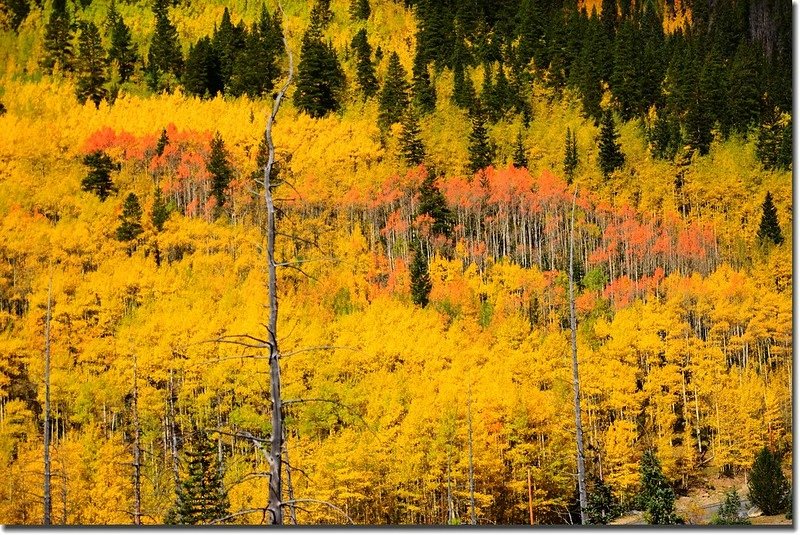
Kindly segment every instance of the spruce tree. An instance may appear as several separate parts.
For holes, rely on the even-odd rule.
[[[785,170],[790,168],[792,164],[792,122],[790,114],[781,113],[777,107],[765,113],[766,117],[758,130],[756,142],[756,154],[764,168],[770,170]]]
[[[640,502],[645,510],[645,518],[650,524],[659,525],[677,524],[682,522],[675,512],[675,494],[662,471],[660,463],[651,449],[643,454],[640,464]]]
[[[87,155],[83,159],[83,164],[89,167],[89,173],[82,179],[81,186],[82,190],[94,193],[103,201],[113,192],[115,188],[110,176],[112,171],[119,168],[108,155],[103,152],[98,150]]]
[[[438,174],[431,168],[426,176],[421,185],[419,198],[418,215],[427,215],[431,217],[433,221],[431,231],[433,235],[441,235],[449,238],[451,234],[453,221],[452,213],[443,194],[437,185]]]
[[[182,76],[184,61],[176,27],[170,20],[168,12],[169,0],[154,0],[153,9],[155,20],[155,28],[148,54],[147,66],[149,77],[148,82],[152,90],[159,89],[162,75],[171,74],[178,79]]]
[[[617,141],[619,135],[616,129],[612,112],[609,108],[603,113],[599,144],[599,165],[604,177],[608,177],[611,173],[623,166],[625,158],[620,145]]]
[[[455,104],[463,109],[471,109],[475,103],[476,98],[475,91],[472,81],[465,69],[464,64],[460,63],[455,63],[453,71],[454,80],[454,84],[452,96],[452,100]]]
[[[409,105],[408,85],[406,73],[400,62],[399,56],[395,51],[390,56],[386,76],[383,87],[380,94],[379,105],[379,125],[384,129],[388,129],[392,124],[396,123],[401,119],[403,112]]]
[[[419,119],[415,105],[410,105],[405,109],[402,119],[402,132],[399,139],[400,151],[403,158],[409,166],[416,166],[423,163],[425,156],[425,149],[422,141],[420,137],[421,131]]]
[[[579,163],[578,159],[577,142],[576,133],[568,127],[566,132],[563,165],[564,174],[568,184],[572,184],[574,177],[576,171]]]
[[[164,128],[161,133],[157,142],[156,147],[156,153],[159,157],[162,156],[166,147],[169,143],[169,139],[166,128]]]
[[[472,127],[469,137],[469,170],[473,174],[487,167],[492,164],[494,156],[494,150],[489,139],[488,132],[486,126],[486,112],[479,105],[474,111],[471,118]]]
[[[274,44],[273,29],[269,15],[263,5],[260,24],[254,24],[245,39],[244,49],[237,55],[234,65],[230,83],[230,94],[234,96],[245,94],[253,98],[267,94],[274,88],[274,84],[279,74],[278,58]]]
[[[649,123],[646,128],[646,137],[650,146],[651,154],[656,158],[664,160],[673,160],[682,143],[682,136],[679,122],[670,114],[664,109],[657,111],[651,125]]]
[[[333,13],[330,7],[330,0],[316,0],[310,14],[311,25],[321,31],[326,28],[333,18]]]
[[[533,59],[536,68],[543,69],[550,65],[550,60],[545,40],[545,17],[540,0],[520,0],[517,17],[517,33],[519,37],[517,52],[517,60],[521,68],[526,68]]]
[[[624,20],[621,25],[614,42],[613,59],[613,71],[610,81],[611,88],[619,106],[620,115],[623,120],[627,121],[644,112],[645,106],[643,95],[642,83],[644,78],[642,74],[643,62],[641,56],[642,49],[641,36],[632,20]]]
[[[517,168],[528,168],[528,162],[523,141],[522,131],[520,130],[517,135],[513,157],[513,165]]]
[[[123,204],[123,209],[122,213],[119,217],[120,223],[116,230],[116,240],[124,242],[129,242],[134,240],[144,231],[141,224],[142,210],[138,198],[134,193],[129,193]]]
[[[772,451],[765,445],[756,456],[748,481],[749,498],[750,502],[760,508],[765,515],[774,515],[785,512],[792,506],[789,500],[790,492],[789,484],[781,468],[781,457]]]
[[[369,0],[351,0],[349,12],[352,20],[356,21],[361,20],[365,21],[369,19],[371,11]]]
[[[763,243],[771,242],[772,244],[779,245],[784,241],[779,223],[777,209],[774,204],[771,192],[767,192],[765,199],[762,205],[762,215],[759,228],[757,235],[758,239]]]
[[[736,53],[727,71],[727,95],[722,98],[723,104],[728,107],[726,134],[728,129],[742,133],[746,133],[749,127],[757,123],[759,116],[763,76],[761,67],[757,54],[757,48],[753,44],[742,41],[737,48]]]
[[[66,5],[66,0],[54,0],[52,6],[48,21],[45,27],[44,44],[44,54],[41,64],[45,72],[50,74],[57,68],[67,72],[73,70],[72,27]]]
[[[322,43],[321,29],[312,23],[304,35],[302,41],[295,96],[295,102],[300,109],[316,119],[340,108],[345,86],[345,76],[335,52],[331,44]]]
[[[736,489],[734,487],[725,493],[725,500],[711,520],[711,525],[749,525],[750,521],[744,516],[740,514],[741,502]]]
[[[436,106],[436,94],[435,89],[431,81],[428,66],[421,54],[417,52],[414,58],[414,62],[412,70],[412,84],[411,91],[413,99],[419,109],[420,113],[425,114],[433,112]]]
[[[135,65],[139,59],[139,57],[132,39],[131,32],[121,16],[117,15],[111,24],[111,44],[109,49],[108,60],[116,64],[120,82],[124,83],[130,79],[135,69]]]
[[[157,232],[161,232],[163,230],[164,226],[170,215],[170,210],[168,205],[163,196],[161,187],[157,186],[154,189],[154,198],[151,215],[151,221]]]
[[[219,210],[226,203],[226,191],[233,176],[233,170],[228,160],[228,154],[223,140],[217,131],[211,142],[211,149],[206,167],[211,177],[212,182],[211,187],[211,194],[217,199],[217,209]]]
[[[17,31],[22,22],[25,20],[30,12],[31,6],[29,0],[2,0],[0,3],[0,13],[5,13],[8,25],[13,31]]]
[[[422,248],[418,239],[412,237],[412,242],[411,251],[413,256],[410,267],[411,289],[411,295],[413,303],[423,308],[427,306],[432,285],[429,273],[428,259]]]
[[[226,6],[219,24],[212,38],[213,46],[219,59],[219,75],[222,87],[226,90],[230,84],[235,64],[239,55],[243,50],[245,46],[246,34],[246,29],[243,25],[233,25],[231,18],[230,12]]]
[[[84,23],[78,42],[78,49],[76,91],[76,96],[81,103],[91,100],[98,108],[100,103],[107,95],[107,91],[104,86],[106,82],[106,60],[99,31],[93,22]]]
[[[175,504],[165,520],[166,524],[183,524],[194,525],[218,523],[229,515],[229,503],[222,479],[222,472],[218,464],[217,453],[213,444],[204,431],[196,431],[189,443],[189,447],[186,455],[188,462],[187,477],[181,482],[177,495]]]
[[[356,82],[365,100],[375,95],[378,90],[378,84],[373,63],[371,58],[372,54],[372,50],[367,38],[367,34],[366,29],[362,28],[357,32],[352,41],[351,45],[356,57]]]
[[[223,90],[222,81],[220,77],[220,61],[210,38],[206,36],[199,39],[197,43],[189,48],[182,80],[183,86],[187,93],[201,97],[213,97]]]
[[[606,484],[603,480],[595,477],[593,481],[592,489],[588,496],[587,511],[587,515],[589,523],[595,525],[605,525],[616,518],[620,515],[620,507],[618,501],[613,495],[611,487]]]

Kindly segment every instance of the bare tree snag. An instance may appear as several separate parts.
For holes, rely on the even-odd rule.
[[[581,524],[585,525],[587,521],[587,499],[585,479],[585,462],[583,442],[583,434],[581,418],[580,397],[580,384],[578,366],[576,328],[576,318],[574,288],[574,223],[575,211],[578,189],[576,184],[573,200],[570,222],[569,267],[569,289],[571,342],[573,377],[574,405],[576,433],[578,482],[581,517]]]
[[[52,309],[52,264],[50,270],[50,276],[48,288],[48,295],[45,325],[45,357],[44,370],[45,396],[44,419],[44,471],[43,494],[43,525],[51,525],[52,521],[51,470],[51,458],[50,454],[51,440],[51,421],[50,388],[51,346],[50,332]]]
[[[267,228],[268,303],[269,311],[267,343],[269,347],[270,391],[272,414],[272,428],[269,453],[270,475],[268,503],[267,509],[271,516],[271,524],[283,525],[282,504],[282,460],[284,435],[283,434],[283,411],[281,395],[280,357],[278,345],[277,329],[278,307],[275,250],[275,210],[272,193],[271,173],[275,160],[275,150],[272,134],[272,129],[283,99],[291,83],[293,75],[293,57],[284,31],[283,42],[288,58],[288,74],[285,82],[275,97],[272,110],[267,119],[265,134],[268,150],[268,160],[264,170],[263,186],[267,215]],[[283,13],[281,5],[278,9]]]
[[[138,411],[138,377],[137,358],[135,352],[133,355],[133,388],[132,413],[134,430],[133,453],[134,458],[133,462],[134,470],[134,525],[141,525],[141,463],[140,436],[141,432],[140,427]]]

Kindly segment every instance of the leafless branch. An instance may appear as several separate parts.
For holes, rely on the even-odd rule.
[[[231,514],[224,517],[213,520],[210,524],[214,525],[237,517],[255,513],[260,512],[264,512],[267,508],[254,508],[240,511]]]
[[[323,500],[319,500],[306,498],[302,498],[300,499],[288,500],[281,503],[281,506],[288,506],[293,505],[299,503],[314,503],[318,504],[325,505],[338,512],[348,520],[351,524],[355,524],[355,521],[343,510],[337,506],[329,502]]]

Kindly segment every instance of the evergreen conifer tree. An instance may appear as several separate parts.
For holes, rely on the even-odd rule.
[[[220,61],[210,38],[206,36],[199,39],[196,44],[190,47],[187,57],[182,82],[186,92],[201,97],[213,97],[223,90],[222,81],[220,77]]]
[[[140,59],[132,39],[131,31],[121,16],[116,15],[111,26],[111,42],[108,56],[108,60],[116,64],[120,82],[124,83],[129,80],[134,72],[136,62]]]
[[[473,174],[491,165],[494,157],[494,150],[489,139],[488,132],[486,126],[486,112],[479,105],[474,111],[471,118],[472,126],[469,138],[469,169]]]
[[[415,56],[412,71],[412,84],[411,91],[414,101],[421,114],[426,114],[435,110],[436,104],[436,94],[435,89],[431,81],[428,66],[421,54],[418,52]]]
[[[645,510],[645,517],[650,524],[659,525],[683,523],[675,513],[675,494],[662,471],[660,463],[652,451],[648,450],[643,454],[640,465],[640,501]]]
[[[476,97],[474,87],[471,79],[465,71],[465,67],[462,63],[458,62],[454,65],[453,73],[454,77],[454,84],[452,96],[452,100],[455,104],[463,109],[471,109],[475,103]]]
[[[188,470],[187,477],[181,482],[177,495],[175,504],[165,520],[166,524],[183,524],[194,525],[218,523],[229,515],[229,503],[222,479],[222,471],[218,465],[217,454],[212,443],[204,432],[197,431],[190,442],[186,455],[188,462]]]
[[[563,165],[564,174],[568,184],[572,184],[574,177],[576,171],[579,163],[578,158],[577,142],[576,133],[568,127],[566,132]]]
[[[443,194],[437,185],[437,174],[432,168],[426,176],[421,185],[419,199],[418,215],[427,215],[434,219],[431,230],[432,234],[450,237],[452,229],[453,219],[452,213]]]
[[[306,32],[302,41],[295,96],[295,102],[299,108],[314,118],[320,118],[333,111],[337,111],[340,107],[345,87],[345,76],[332,45],[323,43],[319,28],[312,24]]]
[[[156,153],[159,157],[162,156],[166,147],[169,143],[169,139],[166,128],[164,128],[161,133],[157,142],[156,147]]]
[[[233,170],[228,160],[228,154],[223,141],[218,131],[211,142],[211,149],[206,167],[211,177],[212,182],[211,187],[211,194],[216,198],[218,210],[226,203],[226,191],[233,176]]]
[[[513,165],[517,168],[528,168],[528,161],[523,143],[522,131],[520,130],[517,135],[513,157]]]
[[[365,21],[368,20],[371,13],[371,9],[370,5],[369,0],[351,0],[350,8],[349,12],[352,20],[356,21],[361,20]]]
[[[393,124],[397,122],[401,119],[403,112],[409,105],[408,85],[406,73],[400,62],[399,56],[395,51],[390,56],[386,76],[383,87],[380,94],[379,105],[379,124],[383,129],[387,129]]]
[[[641,35],[632,20],[624,20],[621,25],[614,42],[613,59],[613,73],[610,80],[612,90],[619,105],[620,114],[623,120],[627,121],[644,112],[645,105],[643,95],[642,85],[644,78],[642,72],[643,62],[640,56],[642,51]]]
[[[728,124],[724,131],[731,130],[746,134],[749,127],[758,122],[761,100],[762,80],[764,79],[760,63],[757,56],[757,47],[742,40],[739,45],[727,71],[727,99],[723,95],[722,104],[728,108]]]
[[[123,209],[122,213],[119,217],[120,223],[116,230],[116,238],[118,241],[129,242],[135,240],[144,231],[141,224],[142,210],[138,198],[134,193],[129,193],[123,204]]]
[[[716,525],[749,525],[750,521],[744,516],[740,514],[741,502],[736,489],[733,488],[726,492],[724,501],[715,515],[712,517],[711,524]]]
[[[520,67],[525,69],[533,59],[536,67],[540,69],[546,68],[550,64],[550,60],[545,38],[545,16],[541,3],[537,0],[520,0],[517,18],[517,32],[519,39],[517,50],[517,59]]]
[[[779,245],[783,242],[783,238],[778,219],[777,209],[773,202],[771,192],[767,192],[765,199],[762,205],[762,215],[757,236],[759,240],[765,243],[770,242],[773,244]]]
[[[73,69],[72,27],[69,14],[66,7],[66,0],[54,0],[48,21],[45,27],[44,44],[44,54],[41,64],[45,72],[50,74],[57,68],[67,72]]]
[[[162,75],[171,74],[178,80],[182,74],[184,61],[176,27],[170,20],[168,12],[169,0],[154,0],[153,11],[155,18],[155,29],[148,54],[148,64],[149,84],[152,90],[159,89]]]
[[[351,47],[354,51],[356,58],[356,82],[365,100],[375,95],[378,90],[378,84],[373,63],[371,58],[372,50],[367,38],[366,29],[362,28],[357,32],[352,41]]]
[[[652,155],[656,158],[664,160],[673,160],[682,143],[682,136],[679,122],[664,109],[657,111],[652,123],[647,125],[646,130],[646,137],[648,141]]]
[[[756,456],[748,481],[749,498],[750,502],[760,508],[765,515],[773,515],[785,512],[791,505],[788,499],[790,495],[789,484],[781,469],[781,457],[772,451],[765,445]]]
[[[161,232],[167,220],[169,219],[170,211],[169,207],[162,194],[161,187],[157,186],[154,189],[154,198],[151,215],[151,221],[157,232]]]
[[[274,87],[274,82],[279,73],[278,58],[273,43],[273,28],[269,15],[263,5],[260,24],[254,24],[245,39],[244,49],[237,55],[234,65],[230,85],[230,94],[234,96],[245,94],[253,98],[269,93]]]
[[[421,131],[419,120],[415,105],[409,105],[403,113],[402,122],[402,131],[399,140],[401,154],[403,158],[409,166],[417,166],[424,162],[425,154],[425,149],[422,141],[420,137]]]
[[[12,31],[17,31],[22,22],[25,20],[30,12],[31,6],[29,0],[2,0],[0,3],[0,14],[5,13],[8,25]]]
[[[777,107],[768,112],[764,121],[758,130],[756,145],[756,154],[764,168],[770,170],[788,170],[792,164],[792,120],[789,114],[782,114]]]
[[[96,151],[87,155],[83,159],[83,164],[89,167],[89,172],[82,180],[81,186],[84,191],[95,193],[103,202],[114,190],[114,185],[111,179],[111,171],[119,168],[108,155],[101,151]]]
[[[80,102],[84,103],[88,100],[94,101],[95,106],[99,106],[100,102],[107,96],[107,91],[104,86],[106,79],[106,64],[105,51],[103,50],[99,30],[93,22],[83,23],[78,43],[78,49],[76,91],[76,95]]]
[[[330,0],[317,0],[312,8],[310,16],[311,21],[311,25],[321,31],[328,26],[328,25],[333,18],[333,13],[330,7]]]
[[[423,308],[427,306],[432,285],[429,273],[428,259],[421,246],[418,239],[412,237],[412,244],[411,249],[412,255],[412,261],[410,267],[411,289],[411,295],[413,303]]]
[[[625,158],[620,145],[617,141],[619,135],[616,129],[612,112],[609,108],[603,113],[599,144],[599,164],[604,177],[607,177],[613,172],[621,167],[624,163]]]
[[[587,515],[589,523],[595,525],[605,525],[619,516],[620,512],[619,504],[617,500],[614,496],[610,487],[602,480],[598,478],[593,478],[592,491],[589,493],[587,507]]]

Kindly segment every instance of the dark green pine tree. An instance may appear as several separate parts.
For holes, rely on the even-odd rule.
[[[119,168],[108,155],[101,151],[96,151],[87,155],[83,159],[83,164],[89,168],[88,174],[82,179],[81,186],[82,190],[94,193],[103,201],[116,189],[111,179],[111,172]]]
[[[486,126],[487,119],[486,114],[482,107],[479,106],[473,111],[471,119],[472,126],[469,138],[469,169],[472,174],[484,169],[493,163],[494,155],[494,149],[489,139],[488,132]]]
[[[762,205],[762,215],[759,228],[757,235],[758,239],[763,243],[771,243],[779,246],[784,240],[780,227],[777,210],[774,204],[771,192],[767,192],[765,199]]]
[[[253,25],[249,33],[246,37],[244,49],[238,54],[234,66],[230,84],[230,94],[234,96],[245,94],[253,98],[267,94],[274,88],[275,81],[279,74],[278,58],[275,47],[271,46],[273,29],[270,18],[263,5],[262,8],[261,22]]]
[[[136,239],[143,231],[141,223],[142,213],[142,209],[137,196],[133,193],[129,193],[123,204],[123,209],[122,213],[119,217],[120,223],[116,230],[116,240],[124,242],[130,242]]]
[[[450,6],[439,0],[419,0],[415,5],[417,18],[419,22],[416,37],[417,52],[426,63],[435,62],[437,69],[448,66],[453,56],[455,30]]]
[[[493,90],[493,97],[492,101],[495,109],[488,109],[489,113],[493,120],[499,120],[515,105],[517,100],[515,91],[512,88],[506,75],[503,63],[499,63],[497,71],[496,79]]]
[[[449,238],[452,232],[453,218],[452,213],[448,206],[444,195],[437,185],[438,174],[433,170],[429,171],[421,185],[419,198],[418,215],[427,215],[431,217],[433,221],[431,230],[432,234],[444,236]]]
[[[641,487],[639,499],[641,504],[645,511],[645,518],[651,525],[669,525],[682,523],[681,519],[675,514],[675,503],[676,497],[672,488],[663,473],[659,462],[651,449],[643,454],[640,464],[640,483]]]
[[[646,135],[650,148],[651,154],[656,158],[664,160],[673,160],[682,144],[682,136],[679,122],[670,114],[665,109],[657,110],[656,115],[651,124],[648,124],[646,128]]]
[[[749,498],[750,502],[760,508],[765,515],[774,515],[786,512],[792,506],[789,500],[790,492],[789,483],[783,473],[781,466],[781,457],[772,451],[765,445],[756,456],[748,481]]]
[[[751,43],[742,41],[737,48],[736,53],[727,71],[727,98],[723,98],[724,105],[728,107],[727,123],[725,133],[729,130],[747,134],[748,129],[758,121],[760,108],[763,76],[758,54],[758,48]]]
[[[429,273],[428,259],[420,244],[418,239],[412,237],[412,247],[411,245],[412,261],[410,267],[411,289],[411,295],[413,303],[423,308],[427,306],[432,285]]]
[[[162,129],[162,131],[157,142],[156,147],[156,153],[159,157],[162,156],[166,147],[169,143],[169,138],[166,129]]]
[[[211,187],[211,194],[217,199],[217,212],[223,207],[226,201],[226,192],[233,176],[233,170],[228,158],[228,154],[223,140],[217,131],[211,142],[211,149],[206,167],[211,177],[212,182]]]
[[[106,81],[106,60],[101,41],[100,33],[94,22],[83,23],[78,42],[78,56],[76,64],[77,69],[76,96],[81,103],[91,100],[98,108],[100,103],[107,95],[107,91],[104,85]]]
[[[517,168],[528,168],[528,161],[523,141],[522,131],[520,130],[517,135],[512,161],[513,161],[513,165]]]
[[[187,93],[201,97],[213,97],[223,90],[222,81],[220,75],[220,61],[210,38],[206,36],[199,39],[196,44],[190,47],[187,57],[182,82]]]
[[[610,487],[601,479],[594,477],[591,491],[588,496],[587,513],[589,524],[596,525],[605,525],[616,518],[620,515],[620,507],[618,501],[614,496]]]
[[[421,131],[418,114],[415,105],[409,105],[404,112],[401,123],[402,127],[402,132],[399,139],[400,151],[403,158],[409,166],[417,166],[423,163],[425,156],[425,148],[420,136]]]
[[[421,54],[418,51],[415,55],[412,71],[412,82],[411,91],[413,100],[422,114],[427,114],[433,112],[436,107],[436,93],[435,88],[431,81],[428,65]]]
[[[139,55],[133,42],[131,32],[121,16],[117,15],[113,17],[113,22],[109,21],[110,26],[111,40],[108,57],[108,60],[116,64],[119,81],[123,83],[129,80],[135,70],[135,65],[139,59]]]
[[[333,18],[333,13],[330,7],[330,0],[317,0],[312,8],[310,15],[311,26],[315,27],[321,31],[329,25]]]
[[[319,28],[312,24],[306,32],[302,41],[298,71],[296,91],[294,97],[296,105],[303,111],[315,118],[319,118],[340,108],[346,81],[344,73],[332,45],[323,43]]]
[[[360,20],[364,21],[368,20],[371,13],[371,9],[370,5],[369,0],[351,0],[349,12],[352,20],[356,21]]]
[[[66,7],[66,0],[54,0],[52,6],[49,18],[45,27],[44,44],[44,54],[41,65],[45,72],[51,74],[55,69],[59,69],[70,72],[73,68],[72,27],[69,14]]]
[[[612,173],[623,166],[625,159],[624,155],[618,142],[619,134],[616,129],[612,111],[606,108],[602,118],[599,145],[599,164],[601,171],[606,178]]]
[[[604,30],[610,39],[613,40],[616,32],[618,20],[618,11],[617,0],[602,0],[601,5],[601,11],[600,18]]]
[[[497,111],[500,106],[496,98],[496,94],[494,88],[492,66],[489,62],[484,62],[483,67],[483,75],[481,87],[480,101],[490,120],[497,120]]]
[[[378,121],[382,129],[388,129],[392,124],[396,123],[401,119],[403,112],[409,105],[408,85],[406,72],[402,66],[398,55],[395,51],[390,56],[386,75],[383,87],[380,94],[379,105],[379,116]]]
[[[722,57],[717,51],[712,49],[707,55],[700,74],[695,101],[695,106],[702,108],[702,113],[707,114],[709,137],[713,127],[718,124],[722,131],[723,136],[727,136],[730,122],[730,107],[726,99],[728,93],[727,89],[726,68]],[[707,152],[704,148],[703,153]]]
[[[766,118],[758,130],[756,145],[756,154],[765,169],[772,170],[785,170],[790,168],[792,164],[792,120],[788,114],[782,114],[778,108],[774,108],[766,113]]]
[[[625,20],[621,24],[614,43],[613,60],[613,71],[610,81],[611,88],[619,106],[620,115],[623,120],[627,121],[644,112],[645,106],[641,84],[643,80],[641,69],[643,63],[640,54],[642,50],[641,45],[641,35],[632,20]]]
[[[563,164],[563,169],[566,180],[568,184],[572,184],[579,163],[578,156],[576,132],[572,130],[568,127],[566,131]]]
[[[711,520],[711,525],[748,525],[752,523],[746,517],[740,513],[741,503],[737,490],[734,487],[725,493],[725,500]]]
[[[164,226],[170,215],[170,209],[168,204],[163,197],[161,187],[157,186],[154,189],[154,198],[151,215],[151,221],[157,232],[161,232],[163,230]]]
[[[245,47],[247,30],[241,20],[238,26],[232,23],[230,12],[227,7],[224,10],[219,26],[214,33],[212,40],[215,51],[219,58],[219,75],[222,85],[225,90],[229,87],[237,58]]]
[[[148,72],[148,82],[152,90],[158,89],[161,85],[162,76],[172,74],[175,78],[180,79],[183,69],[184,61],[176,27],[170,20],[168,12],[169,0],[154,0],[153,11],[155,18],[155,28],[148,54],[147,66]]]
[[[17,31],[22,22],[23,22],[30,12],[31,7],[29,0],[0,0],[0,13],[5,13],[9,26],[13,31]]]
[[[584,115],[598,122],[602,116],[601,100],[603,96],[602,81],[608,79],[611,63],[609,59],[611,47],[610,42],[596,14],[584,24],[583,38],[581,40],[582,46],[577,58],[572,64],[570,70],[570,84],[578,88],[581,98]]]
[[[355,35],[351,43],[351,48],[354,52],[356,57],[356,82],[365,100],[377,94],[378,88],[378,82],[375,73],[375,69],[371,58],[372,54],[372,49],[368,41],[366,29],[362,28]]]
[[[461,108],[469,110],[474,106],[476,99],[475,90],[471,80],[462,63],[458,62],[454,66],[453,72],[454,82],[452,97],[452,101]]]
[[[195,525],[224,523],[223,519],[229,516],[229,503],[222,479],[222,472],[218,464],[217,453],[213,444],[205,432],[196,431],[190,442],[186,455],[188,462],[187,476],[180,484],[175,503],[165,519],[166,524],[178,524]]]
[[[517,49],[517,59],[519,67],[524,69],[533,61],[536,68],[545,69],[550,63],[549,52],[545,37],[545,15],[542,9],[542,3],[537,0],[520,0],[517,18],[517,33],[519,37]]]

